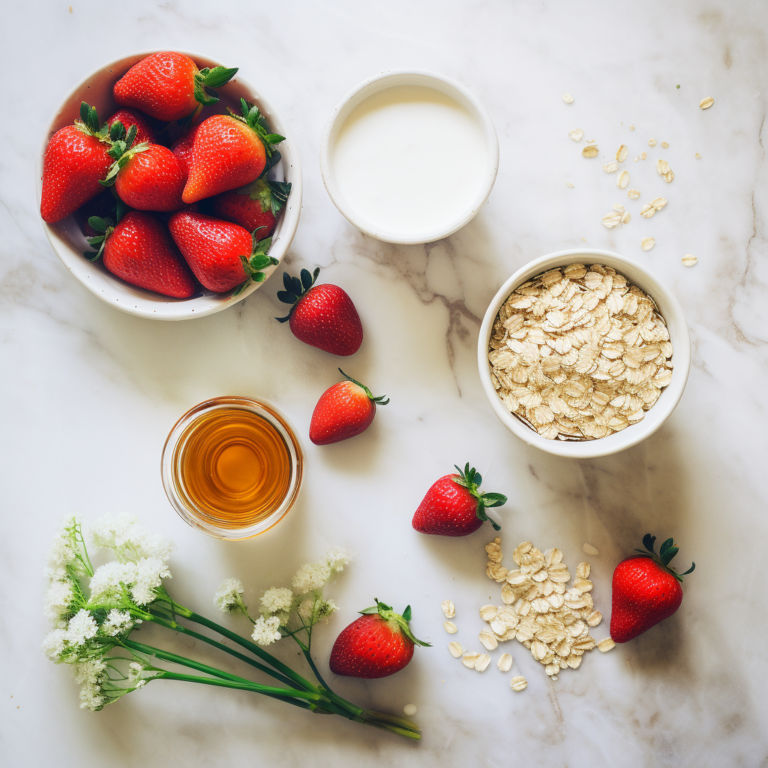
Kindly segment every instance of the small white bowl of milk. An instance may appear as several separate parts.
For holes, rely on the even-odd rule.
[[[499,163],[498,141],[492,121],[481,103],[463,86],[441,75],[419,71],[396,71],[370,78],[350,92],[335,109],[322,137],[320,161],[324,184],[335,205],[351,224],[371,236],[387,242],[402,244],[426,243],[448,236],[468,223],[485,203],[494,185]]]

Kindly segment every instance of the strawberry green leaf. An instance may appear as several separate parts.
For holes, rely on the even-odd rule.
[[[112,141],[115,141],[123,139],[125,135],[125,129],[121,121],[117,120],[112,123],[109,132],[109,136]]]
[[[505,495],[497,493],[487,493],[482,495],[483,502],[485,507],[496,507],[504,505],[508,499]]]
[[[500,525],[488,517],[485,511],[486,508],[501,506],[507,502],[507,496],[497,493],[481,493],[479,487],[482,482],[482,475],[467,463],[463,470],[457,465],[454,465],[459,477],[452,477],[453,482],[467,489],[478,501],[476,512],[478,519],[485,521],[490,522],[495,530],[500,530]]]
[[[291,292],[287,291],[277,291],[277,297],[280,301],[284,303],[293,304],[297,301],[298,297]]]
[[[660,560],[664,566],[667,566],[671,560],[672,560],[679,550],[679,548],[675,546],[671,546],[667,548],[664,554],[660,556]]]
[[[221,87],[230,81],[238,71],[238,68],[228,68],[221,66],[210,69],[206,68],[200,71],[204,85],[211,88],[217,88]]]
[[[88,218],[88,223],[91,228],[95,231],[103,234],[112,224],[111,220],[96,216],[92,216]]]
[[[410,628],[409,623],[411,616],[410,605],[406,608],[402,615],[398,614],[389,606],[379,601],[375,598],[376,605],[359,612],[363,615],[373,615],[377,614],[386,622],[396,624],[399,631],[408,638],[416,645],[427,647],[431,647],[431,644],[417,639],[413,634]]]
[[[285,140],[284,136],[277,134],[269,133],[264,136],[264,139],[271,145],[278,144]]]
[[[690,568],[686,571],[681,574],[680,575],[680,576],[684,576],[689,574],[692,573],[695,569],[695,562],[692,562],[692,564]]]
[[[411,620],[412,616],[411,606],[409,605],[408,605],[402,614],[403,619],[404,619],[409,622]]]
[[[265,166],[259,178],[264,178],[269,171],[281,160],[281,155],[279,151],[273,150],[271,156],[268,156]]]
[[[313,279],[311,273],[306,269],[301,269],[300,275],[303,287],[305,291],[312,287]]]
[[[351,382],[363,389],[368,398],[376,404],[379,405],[387,405],[391,400],[385,396],[374,396],[370,390],[363,384],[347,375],[340,367],[338,370],[346,380]]]
[[[654,553],[654,549],[656,537],[650,534],[646,534],[643,538],[643,544],[649,552]]]
[[[669,548],[673,546],[673,539],[669,538],[662,543],[660,547],[659,553],[662,558],[666,552]]]

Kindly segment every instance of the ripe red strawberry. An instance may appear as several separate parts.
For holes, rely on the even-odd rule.
[[[202,105],[217,103],[218,99],[214,90],[208,94],[207,90],[223,86],[235,75],[238,70],[221,67],[199,69],[189,56],[174,52],[163,52],[150,55],[131,67],[114,86],[113,93],[115,100],[119,105],[136,108],[155,118],[165,121],[181,120],[198,111]]]
[[[217,196],[213,203],[213,209],[217,216],[238,224],[251,231],[260,227],[264,227],[261,234],[265,237],[273,234],[276,224],[276,216],[285,204],[291,189],[291,183],[270,181],[262,177],[246,187]]]
[[[307,269],[301,269],[301,280],[284,273],[284,291],[278,291],[277,296],[280,301],[292,305],[288,315],[282,318],[275,318],[282,323],[289,321],[291,330],[296,338],[305,343],[327,352],[341,356],[353,355],[360,348],[363,338],[363,329],[359,316],[351,299],[345,291],[333,284],[314,285],[320,271],[318,267],[311,275]]]
[[[194,142],[188,180],[183,195],[184,202],[190,203],[249,184],[258,178],[266,167],[267,159],[272,153],[271,145],[281,142],[285,137],[267,132],[264,121],[258,108],[241,99],[243,116],[239,116],[231,110],[229,116],[215,115],[202,122],[198,127]]]
[[[184,173],[185,183],[188,178],[195,137],[199,126],[195,126],[191,128],[172,144],[171,150],[180,162]]]
[[[185,183],[184,171],[180,162],[171,150],[158,144],[148,145],[144,144],[130,149],[115,163],[119,166],[114,181],[116,190],[120,198],[130,207],[141,210],[168,212],[180,209],[184,205],[181,196]]]
[[[495,530],[499,530],[500,526],[486,515],[485,508],[501,506],[506,503],[508,497],[497,493],[481,493],[479,487],[482,482],[482,476],[467,463],[463,471],[456,465],[458,474],[445,475],[434,483],[428,491],[415,513],[412,522],[413,528],[420,532],[427,534],[451,536],[462,536],[470,534],[479,529],[485,521],[490,522]]]
[[[131,126],[135,125],[137,129],[135,140],[136,143],[156,143],[156,132],[146,119],[146,118],[136,111],[129,109],[120,109],[107,120],[107,125],[111,127],[115,121],[119,121],[124,127],[127,133]]]
[[[363,615],[343,630],[334,643],[330,659],[330,669],[334,674],[367,679],[374,679],[392,675],[407,666],[413,655],[415,645],[430,647],[429,643],[417,639],[410,630],[411,609],[409,605],[400,616],[391,607],[376,600],[376,606],[360,611]]]
[[[48,223],[54,223],[68,216],[103,190],[99,182],[105,175],[113,161],[109,154],[111,145],[108,126],[99,126],[96,109],[83,102],[80,111],[81,120],[59,130],[51,138],[44,154],[41,203],[41,217]]]
[[[215,292],[225,292],[238,287],[234,295],[241,292],[251,281],[261,282],[267,277],[262,270],[278,263],[277,259],[268,256],[267,252],[271,244],[271,238],[257,240],[258,230],[252,234],[240,226],[198,213],[183,211],[173,215],[169,220],[168,224],[172,237],[198,280],[208,289]]]
[[[162,223],[149,213],[130,211],[115,227],[111,220],[93,216],[89,220],[90,226],[102,235],[87,239],[91,245],[101,245],[96,254],[85,254],[90,260],[97,260],[103,253],[103,264],[110,272],[131,284],[174,298],[188,298],[194,293],[195,287],[192,276],[180,256]]]
[[[369,389],[362,384],[352,379],[339,369],[346,380],[333,385],[321,396],[313,412],[309,432],[310,440],[317,445],[325,445],[335,443],[358,435],[365,431],[373,421],[376,411],[376,405],[387,405],[390,401],[384,396],[374,397]]]
[[[683,596],[681,585],[683,577],[694,570],[695,562],[684,574],[679,574],[668,564],[679,550],[671,538],[662,543],[658,556],[654,551],[656,537],[646,534],[642,540],[647,551],[635,550],[641,554],[627,558],[616,567],[612,581],[612,610],[610,633],[613,640],[618,643],[624,643],[636,637],[675,613],[680,606]]]

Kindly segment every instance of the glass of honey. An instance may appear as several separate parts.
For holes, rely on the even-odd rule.
[[[184,414],[171,431],[164,448],[162,459],[162,479],[167,496],[179,515],[191,526],[211,536],[233,540],[245,539],[260,534],[277,524],[293,507],[300,489],[303,473],[303,454],[295,432],[286,418],[269,403],[257,399],[233,396],[216,398],[199,404]]]

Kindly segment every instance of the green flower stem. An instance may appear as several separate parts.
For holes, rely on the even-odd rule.
[[[319,688],[311,683],[286,665],[254,643],[244,638],[222,626],[178,604],[167,595],[159,598],[170,604],[172,611],[192,621],[215,631],[219,634],[242,646],[290,679],[297,685],[307,691],[319,693]]]
[[[149,621],[202,641],[256,668],[277,680],[289,686],[293,685],[292,681],[286,677],[276,672],[272,669],[235,650],[228,647],[223,644],[208,637],[183,626],[165,616],[155,612],[155,610],[150,610],[151,616]]]
[[[134,641],[127,640],[123,643],[128,649],[200,671],[231,684],[229,687],[238,687],[259,692],[271,696],[283,699],[295,698],[316,701],[322,699],[321,695],[289,688],[280,688],[262,685],[246,679],[228,673],[197,661],[158,648]],[[176,674],[163,669],[163,674],[157,676],[165,678],[169,675]],[[194,678],[198,681],[209,679],[207,678]]]
[[[244,681],[243,682],[213,677],[202,677],[165,671],[156,678],[191,682],[257,692],[280,697],[289,700],[294,697],[307,699],[311,701],[320,701],[322,697],[318,694],[305,691],[288,690],[280,688],[272,688]]]
[[[362,715],[365,720],[373,719],[382,721],[396,725],[405,729],[420,733],[420,729],[416,723],[407,719],[372,710],[365,710]]]

